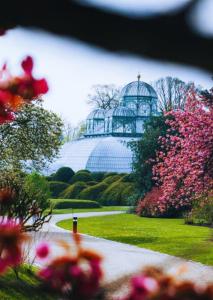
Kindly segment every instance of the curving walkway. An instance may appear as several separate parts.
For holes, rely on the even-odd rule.
[[[91,248],[96,250],[103,255],[104,259],[103,266],[105,273],[105,277],[106,281],[111,281],[125,275],[140,271],[142,268],[150,265],[162,267],[167,271],[171,273],[177,273],[182,265],[187,271],[178,276],[194,280],[200,283],[213,282],[213,268],[199,263],[184,260],[173,256],[134,246],[86,235],[82,235],[82,240],[85,247]],[[54,256],[60,254],[61,250],[54,241],[57,240],[64,240],[69,243],[72,243],[70,232],[55,225],[57,222],[66,219],[72,218],[73,214],[65,214],[63,215],[54,215],[49,223],[43,227],[42,231],[33,235],[33,244],[30,250],[30,257],[32,258],[34,254],[35,245],[40,241],[44,239],[49,241],[52,244]],[[115,211],[113,212],[101,212],[81,213],[75,214],[79,219],[86,217],[110,215],[124,213],[120,211]],[[34,260],[36,265],[41,265],[41,261]]]

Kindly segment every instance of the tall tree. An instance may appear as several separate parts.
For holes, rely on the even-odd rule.
[[[174,78],[169,76],[167,77],[158,79],[158,80],[152,83],[152,84],[156,91],[157,92],[159,101],[158,100],[159,109],[162,111],[169,111],[173,109],[184,109],[185,104],[186,100],[186,96],[187,92],[192,84],[190,83],[186,83],[178,78]]]
[[[93,86],[93,93],[88,95],[88,103],[94,107],[94,108],[109,109],[116,107],[119,105],[119,96],[120,90],[116,86],[111,84],[112,85],[97,85]]]
[[[60,118],[55,114],[44,109],[41,104],[37,103],[38,104],[27,104],[23,106],[21,110],[17,112],[14,121],[0,125],[0,168],[15,166],[18,168],[25,166],[31,167],[37,169],[43,168],[56,157],[61,146],[62,128],[62,123]]]
[[[153,117],[145,123],[143,136],[140,140],[135,142],[131,142],[130,144],[134,153],[133,169],[135,176],[137,187],[142,197],[153,187],[155,183],[153,179],[152,168],[156,158],[156,151],[160,150],[159,139],[160,136],[165,136],[168,126],[165,122],[166,118],[162,115],[157,117]]]
[[[158,151],[157,163],[153,169],[155,176],[162,188],[163,194],[160,200],[165,206],[172,205],[177,208],[186,205],[191,205],[192,201],[197,198],[208,193],[213,187],[213,127],[213,90],[200,94],[191,89],[187,98],[187,102],[184,111],[180,110],[169,112],[173,119],[168,122],[171,128],[167,133],[166,137],[161,139],[161,148],[167,151]],[[178,134],[172,134],[172,130],[178,132]]]

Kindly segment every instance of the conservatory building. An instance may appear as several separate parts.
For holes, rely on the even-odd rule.
[[[82,138],[66,143],[62,148],[60,154],[60,158],[51,165],[50,170],[52,172],[56,171],[59,167],[65,166],[69,166],[75,171],[82,169],[86,169],[92,172],[107,172],[130,173],[132,169],[133,154],[129,146],[129,142],[140,138],[143,134],[144,122],[154,115],[158,115],[157,104],[157,95],[152,86],[140,80],[140,75],[137,80],[128,84],[121,90],[119,106],[110,110],[96,109],[89,114],[86,120],[86,130]]]

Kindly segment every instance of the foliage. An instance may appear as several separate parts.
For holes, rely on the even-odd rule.
[[[106,173],[104,172],[92,172],[92,174],[93,180],[98,181],[102,181]]]
[[[5,63],[0,71],[0,124],[11,121],[15,119],[15,114],[24,104],[28,103],[43,94],[48,93],[48,87],[47,83],[45,79],[40,79],[38,80],[34,78],[32,73],[33,69],[33,61],[32,57],[28,56],[22,61],[21,66],[24,74],[18,77],[12,76],[7,68]]]
[[[71,182],[74,183],[80,181],[84,182],[93,181],[92,175],[90,173],[83,170],[81,171],[79,171],[75,173],[75,174],[72,178]]]
[[[58,169],[54,176],[54,180],[56,181],[60,181],[68,183],[70,182],[72,177],[74,176],[75,172],[69,167],[62,167]]]
[[[86,188],[87,188],[87,184],[84,182],[79,181],[69,186],[62,192],[61,193],[59,196],[62,198],[69,199],[74,199],[79,197],[80,192]]]
[[[88,99],[88,103],[92,105],[94,108],[109,109],[117,107],[119,104],[119,94],[120,90],[113,85],[95,85],[93,88],[93,94],[88,95],[89,101]]]
[[[33,172],[33,173],[26,176],[24,183],[25,188],[29,193],[33,193],[38,200],[37,201],[38,206],[41,208],[47,208],[49,205],[49,199],[51,194],[50,191],[49,183],[45,178],[45,177],[35,172]]]
[[[125,211],[125,212],[129,210],[129,206],[101,206],[103,207],[95,208],[89,208],[75,209],[75,213],[88,212],[103,212],[120,211]],[[53,213],[56,214],[62,214],[73,213],[73,209],[53,209]],[[54,203],[61,199],[50,199],[51,203]],[[77,201],[79,200],[73,199],[69,199],[72,200]]]
[[[60,139],[61,135],[61,130],[62,124],[60,118],[55,114],[46,110],[40,105],[30,104],[22,106],[22,110],[16,112],[14,122],[6,123],[0,126],[0,168],[4,168],[14,166],[17,168],[21,168],[21,167],[38,169],[43,168],[57,156],[61,143]]]
[[[135,179],[136,186],[142,197],[149,191],[151,190],[155,183],[153,177],[152,168],[155,162],[156,156],[156,152],[162,148],[159,144],[159,136],[165,136],[167,131],[168,127],[165,122],[167,117],[161,116],[156,117],[151,117],[151,119],[145,123],[143,137],[139,141],[133,142],[130,145],[134,153],[133,170],[134,171],[133,175]]]
[[[70,200],[59,199],[52,201],[52,202],[54,206],[54,209],[59,209],[76,208],[100,208],[100,204],[98,202],[89,200]]]
[[[144,248],[185,258],[185,259],[197,261],[209,265],[213,265],[213,242],[211,238],[211,229],[203,226],[198,226],[184,225],[184,220],[179,218],[175,219],[163,218],[151,218],[139,217],[134,214],[124,214],[96,217],[82,218],[78,225],[79,232],[90,235],[137,246],[137,247]],[[62,221],[57,224],[61,227],[69,230],[72,225],[72,219]]]
[[[188,95],[184,111],[178,110],[169,112],[173,119],[167,121],[171,129],[167,129],[167,135],[161,138],[161,146],[162,150],[158,151],[157,163],[153,168],[155,178],[161,186],[163,193],[161,200],[161,208],[171,205],[176,208],[187,205],[190,207],[193,200],[207,193],[212,189],[213,153],[213,90],[204,94],[198,94],[192,89]]]
[[[102,182],[108,184],[110,184],[116,181],[121,179],[121,176],[117,174],[117,175],[108,176],[105,178],[104,178]]]
[[[9,270],[5,275],[0,277],[0,299],[5,300],[29,300],[29,294],[31,300],[57,300],[59,296],[55,293],[44,291],[40,286],[40,281],[34,272],[26,266],[22,266],[24,267],[19,268],[19,279],[17,279],[15,274],[13,270]]]
[[[95,200],[99,201],[99,199],[102,193],[108,186],[109,185],[103,182],[101,182],[95,185],[91,186],[90,186],[86,188],[80,192],[79,197],[81,199],[86,199]]]
[[[104,178],[111,176],[118,175],[118,173],[114,172],[106,172],[104,176]]]
[[[162,190],[158,187],[153,187],[151,191],[147,193],[143,199],[140,199],[137,205],[136,212],[139,216],[152,217],[176,217],[180,215],[184,210],[184,207],[178,210],[173,207],[168,205],[165,209],[165,206],[161,207],[161,203],[160,198],[161,198],[163,194]]]
[[[118,181],[117,181],[108,186],[108,187],[102,194],[100,198],[101,203],[105,205],[127,205],[127,200],[130,195],[134,192],[134,185],[130,183],[126,183]]]
[[[54,198],[56,198],[65,190],[69,187],[69,184],[65,183],[66,182],[54,181],[50,181],[49,183],[49,187],[51,192],[51,196]]]
[[[42,188],[45,186],[41,186],[41,191],[39,187],[34,181],[35,177],[33,179],[28,177],[25,183],[25,178],[22,173],[15,171],[9,170],[11,171],[2,171],[0,174],[0,215],[5,217],[7,216],[15,222],[19,222],[23,230],[28,231],[38,231],[43,225],[45,223],[49,221],[51,213],[51,211],[45,210],[49,208],[49,203],[45,197],[48,194],[44,194],[41,199]],[[32,222],[27,222],[32,218]],[[29,182],[29,185],[26,183]]]
[[[188,224],[196,224],[203,225],[201,224],[213,226],[213,197],[212,193],[209,193],[207,196],[199,198],[195,201],[194,201],[192,210],[188,213],[186,214],[185,221]]]

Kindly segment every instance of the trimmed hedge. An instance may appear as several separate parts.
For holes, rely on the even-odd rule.
[[[105,172],[92,172],[91,174],[93,178],[93,180],[98,181],[98,182],[102,181],[104,177],[106,174]]]
[[[99,203],[95,201],[87,200],[69,200],[59,199],[56,201],[52,201],[53,205],[54,205],[54,209],[59,209],[76,208],[97,208],[101,207]]]
[[[121,179],[121,176],[119,175],[111,175],[113,176],[109,176],[105,178],[102,182],[103,182],[109,185]]]
[[[86,183],[84,182],[78,181],[80,182],[77,182],[67,187],[60,195],[61,198],[68,199],[73,199],[78,198],[79,195],[82,190],[88,187]]]
[[[56,198],[58,197],[60,193],[64,191],[69,185],[66,183],[58,181],[50,181],[49,184],[50,191],[51,193],[51,197]]]
[[[114,172],[107,172],[109,173],[105,173],[104,178],[104,179],[110,176],[118,175],[118,173]]]
[[[92,176],[89,172],[83,171],[79,171],[72,177],[71,181],[72,183],[79,182],[86,182],[93,181],[93,177]]]
[[[62,167],[57,170],[57,171],[54,175],[55,182],[56,181],[60,181],[64,182],[69,183],[72,177],[74,176],[75,172],[69,167]]]
[[[107,184],[103,182],[96,184],[97,185],[90,186],[81,191],[80,195],[79,193],[79,198],[82,199],[99,200],[100,197],[102,193],[106,188],[107,190],[108,184]]]
[[[112,183],[102,194],[100,199],[100,203],[106,205],[127,205],[128,201],[128,199],[134,192],[134,185],[130,183],[126,183],[119,181]]]

